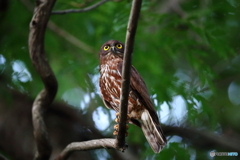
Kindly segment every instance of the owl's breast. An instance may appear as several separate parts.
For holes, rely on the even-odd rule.
[[[100,67],[100,82],[99,80],[100,86],[100,90],[104,101],[107,101],[110,105],[108,107],[117,111],[119,111],[120,101],[121,87],[121,83],[122,77],[117,65],[118,64],[110,61],[112,63],[102,64]],[[131,89],[131,87],[130,86],[128,101],[128,112],[131,116],[130,117],[137,119],[139,119],[138,118],[142,111],[143,106],[139,100],[138,93],[137,95],[136,91]]]
[[[100,89],[102,96],[105,101],[109,102],[112,107],[112,108],[116,110],[120,104],[120,100],[121,84],[121,74],[118,69],[117,67],[117,63],[113,61],[111,63],[111,61],[109,62],[101,65],[100,68],[100,82],[99,80]]]

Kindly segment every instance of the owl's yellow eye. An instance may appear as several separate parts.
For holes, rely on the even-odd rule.
[[[119,49],[121,49],[123,47],[122,44],[118,44],[115,46]]]
[[[103,50],[104,48],[104,52],[105,51],[109,50],[110,46],[104,46]]]

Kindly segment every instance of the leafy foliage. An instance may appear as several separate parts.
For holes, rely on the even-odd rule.
[[[144,0],[136,38],[133,59],[133,64],[144,78],[158,110],[165,125],[192,127],[199,130],[204,129],[220,134],[231,132],[239,135],[240,108],[240,82],[239,75],[240,71],[239,44],[240,24],[239,20],[240,12],[240,3],[236,0],[222,0],[202,1],[198,0],[175,2],[175,8],[169,9],[169,2],[155,0],[151,2]],[[98,129],[105,135],[111,136],[112,123],[108,123],[101,117],[106,117],[110,121],[114,118],[113,113],[108,110],[102,111],[101,106],[104,106],[100,99],[98,88],[98,51],[102,43],[110,39],[124,41],[129,12],[131,5],[131,1],[110,1],[88,12],[62,15],[52,15],[51,22],[55,23],[58,27],[65,31],[65,36],[61,35],[59,30],[48,29],[45,36],[45,46],[48,58],[59,83],[59,90],[55,101],[64,101],[87,114],[92,114],[105,124]],[[43,86],[38,75],[32,66],[29,56],[27,44],[28,28],[32,14],[21,1],[11,1],[5,13],[0,16],[0,76],[7,80],[4,85],[27,94],[33,99]],[[177,136],[168,136],[169,143],[159,155],[154,155],[145,140],[139,128],[130,126],[128,141],[129,146],[137,146],[138,159],[212,159],[207,152],[214,150],[218,150],[218,148],[196,146],[191,142]],[[62,10],[75,7],[86,7],[98,1],[83,0],[73,1],[60,0],[55,5],[54,10]],[[82,42],[93,51],[87,51],[76,42],[75,45],[69,40],[71,35]],[[105,159],[111,159],[110,152],[104,152]],[[96,109],[100,109],[97,115]],[[0,91],[1,96],[5,95]]]

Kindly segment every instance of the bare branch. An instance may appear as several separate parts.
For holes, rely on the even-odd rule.
[[[59,11],[52,11],[52,14],[60,14],[75,13],[86,12],[96,8],[101,5],[108,1],[112,1],[110,0],[103,0],[91,6],[87,7],[83,9],[71,9]]]
[[[124,150],[125,148],[125,141],[126,125],[127,113],[128,101],[129,91],[130,77],[131,61],[132,51],[133,53],[134,40],[137,27],[138,20],[140,13],[142,0],[133,0],[132,5],[131,11],[128,24],[126,36],[125,45],[124,57],[123,61],[122,76],[121,90],[120,105],[120,115],[119,132],[117,136],[116,143],[116,148],[118,148]]]
[[[63,150],[58,158],[55,159],[58,160],[65,160],[69,157],[72,152],[77,151],[81,151],[95,149],[104,148],[108,149],[109,148],[115,148],[115,139],[99,139],[95,140],[91,140],[83,142],[74,142],[70,144]]]
[[[38,95],[35,100],[33,104],[32,111],[32,119],[33,123],[34,135],[37,146],[37,151],[35,157],[36,160],[46,160],[50,158],[51,152],[51,147],[46,127],[44,122],[43,115],[46,110],[49,106],[53,100],[56,94],[58,86],[57,81],[45,56],[44,45],[44,35],[47,23],[53,6],[56,0],[40,0],[42,1],[37,0],[36,3],[37,5],[34,11],[34,14],[30,23],[30,30],[28,42],[30,55],[32,62],[38,73],[40,75],[45,87]]]

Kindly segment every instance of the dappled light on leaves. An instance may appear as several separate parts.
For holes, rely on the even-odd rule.
[[[232,104],[237,105],[239,106],[240,104],[240,83],[234,82],[232,82],[229,86],[228,91],[228,95],[230,100]]]
[[[106,150],[103,149],[94,151],[95,153],[95,157],[100,160],[105,160],[110,158],[110,156],[108,152]]]
[[[13,81],[17,81],[24,82],[24,83],[30,81],[32,81],[32,79],[31,75],[27,69],[25,65],[22,61],[18,60],[12,62],[12,67],[13,71],[12,78]]]
[[[104,131],[105,130],[110,126],[109,115],[109,113],[108,115],[106,109],[100,106],[97,108],[96,108],[92,115],[93,117],[93,119],[97,128],[100,130]]]
[[[66,91],[65,92],[62,96],[62,99],[70,105],[71,105],[78,108],[82,110],[86,110],[88,107],[91,100],[92,99],[96,96],[95,95],[94,93],[90,94],[85,92],[80,88],[72,88],[74,89],[70,89]]]

